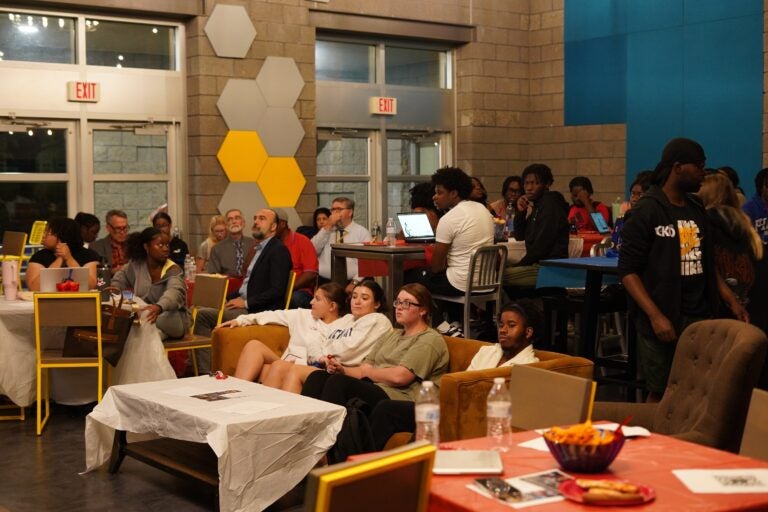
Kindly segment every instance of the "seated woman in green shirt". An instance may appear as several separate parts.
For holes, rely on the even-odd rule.
[[[417,396],[421,381],[432,380],[438,387],[440,378],[448,369],[449,357],[447,347],[441,335],[431,327],[432,296],[428,289],[421,284],[413,283],[404,286],[400,289],[394,302],[396,321],[404,328],[393,330],[381,336],[360,366],[350,367],[340,364],[336,358],[329,356],[326,365],[326,372],[313,372],[307,379],[302,390],[304,395],[345,406],[350,398],[360,398],[372,408],[379,401],[388,399],[401,400],[413,402]]]

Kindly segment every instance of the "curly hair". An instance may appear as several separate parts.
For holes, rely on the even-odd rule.
[[[59,241],[67,244],[72,251],[83,246],[83,242],[82,238],[80,225],[75,220],[64,217],[60,217],[49,220],[46,229],[48,231],[59,239]]]
[[[572,189],[577,186],[580,187],[588,192],[591,196],[594,192],[593,186],[590,179],[584,176],[576,176],[570,180],[569,185],[569,189]]]
[[[519,314],[524,319],[525,323],[524,327],[532,327],[534,334],[534,338],[537,338],[540,331],[543,325],[543,321],[544,317],[542,312],[535,302],[529,299],[521,299],[514,303],[508,303],[502,306],[499,315],[499,322],[501,319],[501,315],[505,312],[514,312]]]
[[[550,186],[555,182],[550,167],[545,164],[539,163],[535,163],[528,165],[523,171],[522,176],[523,182],[527,175],[535,175],[540,183]]]
[[[455,167],[444,167],[437,170],[431,177],[432,183],[436,186],[441,186],[448,191],[457,191],[459,197],[464,200],[469,198],[473,185],[470,177],[462,169]]]
[[[431,210],[435,209],[433,197],[435,193],[435,188],[433,182],[423,182],[414,186],[409,190],[410,194],[410,206],[412,210],[418,208],[423,208]]]
[[[515,182],[519,184],[522,192],[523,186],[523,182],[521,177],[516,175],[506,177],[504,181],[502,187],[501,193],[502,197],[505,195],[511,183]]]
[[[149,227],[140,232],[134,232],[129,235],[126,242],[126,253],[129,259],[139,261],[146,260],[148,256],[146,249],[144,247],[145,244],[149,244],[155,238],[164,234],[158,229],[153,227]]]

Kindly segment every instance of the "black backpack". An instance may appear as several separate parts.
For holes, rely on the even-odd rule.
[[[330,464],[344,462],[351,455],[376,451],[371,428],[367,416],[371,407],[364,401],[358,398],[351,398],[346,405],[346,415],[335,443],[328,452],[328,460]]]

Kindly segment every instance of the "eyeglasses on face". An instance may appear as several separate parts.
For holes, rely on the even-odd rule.
[[[346,207],[333,207],[335,208],[331,208],[331,212],[340,212],[344,210],[348,210],[352,208]]]
[[[116,232],[128,232],[130,228],[129,229],[129,225],[121,226],[115,226],[111,224],[108,224],[110,228]]]
[[[407,299],[403,300],[395,299],[393,302],[393,307],[397,308],[397,307],[401,306],[406,309],[410,308],[412,306],[420,307],[422,305],[420,304],[415,302],[411,302],[411,301]]]

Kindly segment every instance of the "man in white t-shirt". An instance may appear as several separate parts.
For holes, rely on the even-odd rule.
[[[417,280],[429,288],[433,293],[445,295],[459,296],[464,294],[466,290],[471,254],[475,248],[493,244],[494,234],[493,220],[490,213],[482,204],[468,200],[472,187],[471,179],[462,169],[451,167],[444,167],[431,176],[435,188],[434,201],[437,209],[449,211],[439,219],[436,231],[436,240],[431,267],[418,275]],[[461,305],[452,304],[445,310],[451,318],[457,320],[462,316],[453,309],[460,311]]]

